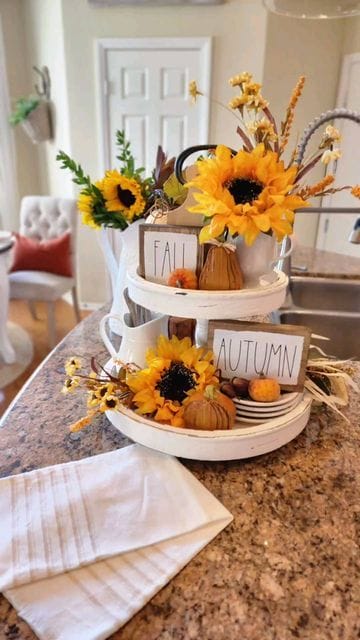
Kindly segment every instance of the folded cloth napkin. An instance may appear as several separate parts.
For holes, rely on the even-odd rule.
[[[232,520],[232,516],[177,459],[136,445],[78,461],[45,468],[0,480],[0,589],[42,640],[100,640],[106,638],[129,620],[162,587]]]

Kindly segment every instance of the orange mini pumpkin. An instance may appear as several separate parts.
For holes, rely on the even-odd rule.
[[[281,391],[280,386],[277,380],[272,378],[266,378],[262,373],[259,378],[251,379],[248,386],[248,393],[251,398],[255,401],[262,402],[273,402],[279,399]]]
[[[185,403],[184,416],[185,426],[189,428],[204,430],[225,430],[233,428],[236,416],[236,411],[234,403],[229,397],[222,393],[213,385],[208,385],[204,391],[195,391],[188,399]]]
[[[198,282],[196,274],[192,270],[184,268],[178,268],[171,272],[168,279],[167,284],[173,287],[185,289],[198,289]]]

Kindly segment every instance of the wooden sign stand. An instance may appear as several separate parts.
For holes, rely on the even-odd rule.
[[[311,329],[305,326],[264,324],[228,320],[213,320],[209,322],[208,347],[213,350],[215,355],[215,365],[221,369],[224,378],[241,377],[247,379],[251,379],[258,376],[262,373],[266,376],[276,378],[279,382],[282,390],[289,391],[301,391],[304,385],[311,334]]]
[[[204,262],[204,246],[199,244],[200,227],[161,224],[153,225],[143,224],[139,226],[139,275],[149,281],[166,284],[170,272],[178,268],[188,268],[195,271],[198,277]],[[191,238],[191,243],[186,241],[186,237]]]

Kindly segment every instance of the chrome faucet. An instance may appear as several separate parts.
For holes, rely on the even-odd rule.
[[[349,242],[356,244],[360,244],[360,216],[356,221],[352,230],[348,238]]]

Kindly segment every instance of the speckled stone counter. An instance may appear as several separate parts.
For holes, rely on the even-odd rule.
[[[309,276],[316,277],[329,277],[349,279],[360,279],[360,245],[359,248],[359,257],[352,257],[337,253],[324,251],[302,246],[298,246],[294,251],[291,257],[292,265],[302,267],[306,266],[306,271],[298,271],[294,269],[293,275]]]
[[[360,557],[358,544],[360,539],[360,397],[353,395],[346,411],[351,424],[323,409],[315,409],[306,428],[294,441],[272,453],[248,460],[223,463],[182,461],[194,474],[233,514],[235,520],[200,553],[125,626],[110,638],[122,640],[293,640],[354,640],[360,637]],[[128,441],[102,415],[76,438],[68,433],[68,425],[84,414],[84,399],[79,395],[61,395],[64,361],[72,355],[88,358],[95,353],[103,362],[107,357],[98,335],[98,324],[103,312],[96,312],[83,321],[58,347],[34,376],[3,420],[0,430],[0,475],[4,476],[97,454],[128,445]],[[0,596],[0,640],[33,640],[36,636],[6,600]],[[357,379],[360,383],[360,365],[355,363]]]

